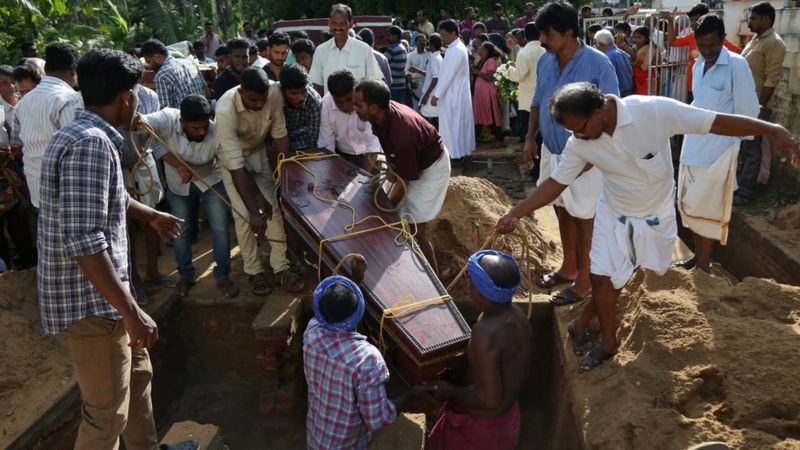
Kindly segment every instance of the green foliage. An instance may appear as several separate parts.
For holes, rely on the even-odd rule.
[[[21,57],[20,46],[23,42],[33,41],[41,51],[46,44],[58,40],[70,41],[83,51],[95,46],[104,46],[122,49],[131,47],[151,37],[155,37],[168,44],[184,40],[196,40],[201,34],[204,21],[211,21],[222,36],[228,38],[238,35],[244,21],[251,21],[255,29],[265,28],[275,20],[297,18],[304,15],[310,18],[327,16],[332,2],[325,0],[288,1],[284,0],[1,0],[0,5],[0,63],[14,63]],[[439,18],[439,5],[432,5],[429,0],[352,0],[347,2],[357,15],[398,15],[406,21],[414,18],[415,12],[420,9],[425,10],[430,20],[435,23]],[[475,2],[467,0],[454,0],[447,3],[458,18],[466,6],[479,5],[478,17],[482,20],[490,14],[489,7],[494,2]],[[511,20],[521,13],[523,2],[502,2],[506,8],[505,15]]]

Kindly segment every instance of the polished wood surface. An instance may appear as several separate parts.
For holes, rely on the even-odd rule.
[[[282,167],[281,198],[289,226],[295,228],[312,252],[316,264],[319,240],[347,234],[345,227],[353,223],[353,212],[343,205],[350,205],[356,211],[355,221],[373,215],[382,218],[387,224],[399,221],[398,214],[381,212],[373,203],[374,186],[369,183],[369,175],[339,157],[285,163]],[[398,231],[386,228],[324,244],[324,277],[347,253],[358,253],[364,256],[367,268],[361,287],[366,296],[373,328],[385,309],[408,300],[422,301],[445,294],[445,290],[427,262],[414,251],[410,242],[397,245]],[[396,349],[408,353],[420,364],[462,354],[470,335],[468,326],[452,302],[440,302],[406,313],[395,319],[387,319],[383,330],[392,337],[386,341],[406,348]],[[354,232],[380,226],[380,220],[372,219],[354,228]],[[388,207],[388,201],[382,191],[378,201]],[[346,274],[349,264],[342,264]]]

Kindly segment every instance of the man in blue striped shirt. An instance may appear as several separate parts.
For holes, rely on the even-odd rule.
[[[384,53],[389,62],[392,79],[390,86],[391,94],[391,99],[397,102],[405,104],[405,92],[406,88],[405,73],[407,54],[405,47],[400,43],[402,31],[399,27],[393,26],[389,28],[387,38],[389,45],[385,53]]]

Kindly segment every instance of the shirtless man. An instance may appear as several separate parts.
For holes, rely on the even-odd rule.
[[[490,249],[473,254],[468,262],[471,283],[470,296],[482,309],[482,317],[473,327],[471,340],[468,346],[469,384],[458,387],[442,380],[424,384],[435,398],[445,402],[427,440],[431,450],[456,449],[512,449],[516,447],[520,424],[519,395],[530,369],[532,331],[524,311],[510,303],[520,281],[519,267],[511,256]]]

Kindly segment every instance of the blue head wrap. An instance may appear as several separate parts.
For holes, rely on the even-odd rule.
[[[481,295],[491,302],[499,304],[510,303],[518,288],[518,284],[510,288],[505,288],[497,286],[489,275],[480,265],[480,261],[484,256],[491,255],[510,260],[514,265],[517,270],[519,270],[517,263],[512,256],[504,253],[492,250],[483,250],[473,254],[468,261],[468,268],[471,281],[473,285]]]
[[[313,295],[313,308],[316,320],[328,331],[337,332],[352,331],[362,318],[365,310],[365,301],[362,293],[359,287],[352,281],[345,277],[336,275],[325,278],[321,281],[316,288]],[[320,307],[320,303],[322,296],[326,289],[335,284],[339,284],[344,286],[351,290],[355,294],[357,301],[356,309],[351,315],[341,322],[335,323],[328,323],[322,313]]]

